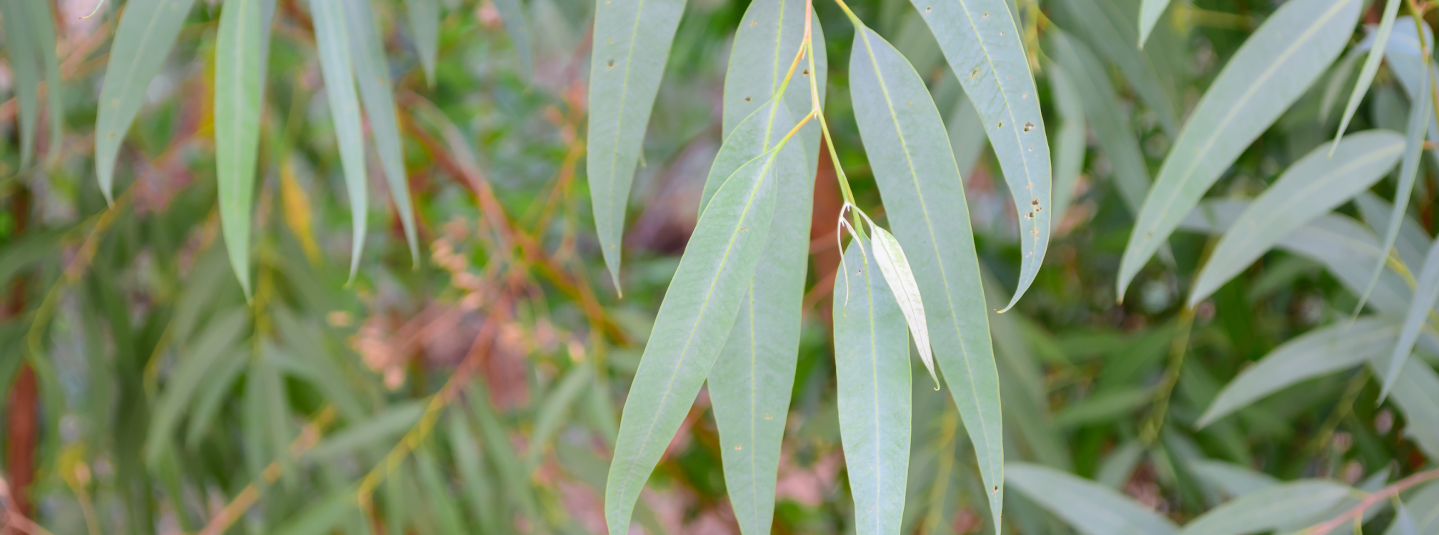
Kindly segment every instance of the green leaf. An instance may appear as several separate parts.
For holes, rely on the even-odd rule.
[[[1131,0],[1070,0],[1054,3],[1057,12],[1074,20],[1073,29],[1091,46],[1116,64],[1134,89],[1156,114],[1165,132],[1172,137],[1178,132],[1179,126],[1177,97],[1173,86],[1174,80],[1165,79],[1153,56],[1134,44],[1138,39],[1138,2]],[[1104,76],[1106,69],[1090,72],[1090,76]],[[1081,73],[1069,73],[1070,77]]]
[[[225,356],[236,357],[232,350],[239,342],[241,334],[248,324],[249,310],[243,307],[228,312],[214,320],[197,338],[195,342],[180,353],[180,359],[161,393],[148,429],[146,459],[147,465],[156,466],[163,455],[168,454],[167,447],[180,416],[190,407],[197,390],[212,368]]]
[[[1396,133],[1383,130],[1371,130],[1346,136],[1338,145],[1318,147],[1286,169],[1276,181],[1251,203],[1219,241],[1195,278],[1187,306],[1194,307],[1260,257],[1284,236],[1337,207],[1382,179],[1400,159],[1405,149],[1405,139]]]
[[[387,183],[397,209],[410,250],[413,264],[419,262],[418,241],[411,198],[404,163],[404,157],[391,80],[380,31],[368,0],[345,0],[344,4],[350,39],[355,55],[352,59],[360,96]]]
[[[1412,351],[1421,333],[1421,329],[1432,329],[1427,323],[1439,298],[1439,245],[1430,248],[1423,265],[1423,270],[1417,275],[1417,287],[1414,291],[1397,343],[1392,349],[1388,359],[1378,375],[1381,380],[1380,402],[1388,395],[1397,380],[1406,360]]]
[[[1254,365],[1245,369],[1223,389],[1195,425],[1201,428],[1268,395],[1305,380],[1353,367],[1386,350],[1398,332],[1398,324],[1393,318],[1360,318],[1351,324],[1347,322],[1319,329],[1293,339],[1277,348]]]
[[[349,515],[360,510],[354,487],[345,487],[332,492],[293,520],[281,526],[275,533],[282,535],[327,535],[333,532],[333,528]]]
[[[1414,534],[1432,534],[1439,525],[1439,484],[1430,483],[1419,488],[1419,490],[1404,500],[1406,513],[1410,510],[1419,512],[1409,516],[1415,528]],[[1384,535],[1408,535],[1400,532],[1396,521]]]
[[[796,366],[801,324],[801,310],[807,264],[819,132],[813,124],[803,127],[789,143],[802,144],[805,169],[777,184],[774,214],[764,251],[721,353],[709,373],[709,392],[719,432],[726,486],[743,533],[766,533],[772,522],[776,476]],[[707,177],[702,198],[702,208],[734,170],[774,146],[794,125],[793,110],[810,110],[809,78],[798,68],[784,94],[774,98],[803,37],[804,2],[763,0],[751,3],[743,19],[757,24],[740,24],[726,77],[724,126],[727,137]],[[818,59],[825,56],[817,18],[811,21]],[[824,86],[824,61],[816,61],[818,90]]]
[[[1312,479],[1286,483],[1269,487],[1241,496],[1214,509],[1188,523],[1180,533],[1184,535],[1237,535],[1270,531],[1304,521],[1329,510],[1342,501],[1353,491],[1350,487],[1333,481]]]
[[[1405,432],[1430,458],[1439,457],[1439,375],[1427,364],[1418,359],[1405,359],[1402,370],[1392,388],[1390,400],[1399,407],[1406,420]],[[1370,369],[1377,375],[1386,371],[1385,367],[1388,363],[1381,360],[1384,355],[1381,349],[1378,355],[1369,360]]]
[[[265,20],[260,0],[225,0],[216,41],[214,114],[217,178],[221,226],[232,267],[246,296],[251,295],[249,264],[250,229],[258,149],[265,62],[262,53],[262,40],[269,36],[263,29],[270,24]]]
[[[913,271],[901,246],[892,234],[870,221],[870,229],[873,237],[875,263],[899,305],[923,362],[935,383],[935,388],[939,389],[939,383],[935,372],[925,313],[917,283],[914,278]]]
[[[1137,440],[1130,440],[1112,451],[1104,458],[1095,476],[1095,480],[1109,488],[1122,491],[1145,453],[1145,446]]]
[[[537,521],[537,508],[529,484],[528,474],[524,471],[507,431],[502,425],[492,408],[490,402],[481,385],[477,382],[467,395],[470,401],[470,406],[480,427],[481,437],[487,449],[491,466],[499,476],[503,497],[510,507],[520,509],[520,516],[532,522]],[[513,517],[511,509],[505,509],[500,516],[508,524]]]
[[[1192,462],[1191,467],[1197,475],[1229,496],[1236,498],[1280,484],[1279,480],[1267,474],[1234,464],[1218,461],[1204,459]]]
[[[776,181],[792,180],[804,172],[799,146],[787,146],[765,154],[740,168],[722,185],[701,216],[665,296],[624,407],[620,430],[606,486],[606,519],[611,533],[627,532],[634,504],[642,487],[682,421],[734,325],[739,308],[766,245],[775,205]]]
[[[1020,217],[1021,268],[1017,288],[1005,310],[1009,309],[1021,298],[1036,276],[1048,246],[1052,206],[1050,202],[1051,176],[1049,149],[1037,91],[1030,71],[1021,35],[1004,0],[910,0],[929,25],[950,65],[982,119]],[[901,106],[899,101],[887,103],[892,107]]]
[[[245,356],[240,352],[235,352],[227,362],[222,363],[218,372],[207,374],[198,390],[186,424],[186,445],[191,448],[197,447],[225,401],[229,397],[232,387],[247,363]]]
[[[1405,212],[1400,219],[1398,237],[1392,245],[1393,249],[1397,251],[1400,259],[1412,270],[1420,269],[1423,264],[1423,259],[1432,244],[1431,240],[1422,226]],[[1393,213],[1393,205],[1371,192],[1364,192],[1357,196],[1354,200],[1359,213],[1370,229],[1376,232],[1389,227]],[[1376,241],[1376,247],[1380,246]]]
[[[352,282],[356,274],[366,235],[366,222],[368,209],[366,161],[359,103],[356,96],[355,81],[351,52],[353,44],[349,36],[350,29],[345,18],[343,0],[311,0],[316,39],[325,89],[338,142],[342,167],[350,202],[353,238],[349,277]]]
[[[1344,110],[1338,130],[1335,136],[1334,144],[1336,148],[1340,140],[1373,81],[1384,56],[1384,52],[1394,25],[1399,6],[1403,3],[1402,0],[1386,0],[1379,27],[1375,35],[1375,40],[1361,69],[1356,83]],[[1426,125],[1422,125],[1420,137],[1422,138],[1422,131]]]
[[[559,430],[565,416],[593,377],[592,367],[583,363],[571,368],[540,404],[533,429],[529,436],[529,446],[524,465],[531,471],[537,468],[542,460],[544,453],[555,433]]]
[[[833,323],[840,431],[851,493],[855,502],[856,532],[860,534],[887,534],[900,532],[904,507],[911,434],[911,377],[905,317],[891,290],[873,270],[875,250],[860,238],[853,240],[844,255],[845,276],[835,279]]]
[[[438,0],[404,0],[412,38],[423,70],[428,84],[433,87],[435,82],[435,68],[438,45],[440,16]]]
[[[1396,217],[1391,209],[1383,244],[1379,250],[1386,252],[1376,263],[1369,283],[1356,310],[1362,308],[1369,292],[1384,269],[1389,252],[1395,245],[1405,219],[1403,215],[1408,206],[1416,181],[1422,149],[1431,115],[1432,105],[1432,98],[1417,98],[1411,110],[1407,126],[1402,166],[1399,174],[1394,207],[1400,211]],[[1430,77],[1420,77],[1419,95],[1429,95],[1431,81]],[[1386,392],[1389,381],[1386,380]]]
[[[1139,34],[1138,43],[1139,49],[1143,47],[1159,18],[1165,11],[1171,0],[1143,0],[1139,16]]]
[[[1175,533],[1178,529],[1170,520],[1109,487],[1052,468],[1020,463],[1009,463],[1006,467],[1006,480],[1025,495],[1085,535],[1166,535]]]
[[[424,488],[425,498],[423,502],[437,529],[437,533],[452,534],[466,533],[468,531],[454,500],[455,495],[429,448],[418,448],[414,453],[417,474]]]
[[[1062,121],[1056,136],[1054,156],[1053,213],[1051,227],[1057,229],[1072,200],[1079,177],[1082,173],[1088,140],[1084,109],[1070,76],[1058,65],[1050,65],[1048,78],[1055,103]]]
[[[909,255],[923,300],[940,367],[951,383],[950,390],[971,438],[994,518],[1002,514],[1003,448],[999,385],[977,257],[962,183],[943,124],[922,80],[902,56],[870,29],[857,33],[850,64],[852,98],[859,130],[885,206],[891,228]]]
[[[396,405],[388,408],[369,419],[347,427],[329,436],[304,453],[304,458],[312,460],[325,459],[362,450],[374,446],[388,447],[401,435],[410,429],[420,418],[425,409],[425,402],[417,400]]]
[[[145,90],[163,65],[195,0],[132,0],[125,4],[111,48],[98,102],[95,132],[95,166],[101,191],[108,201],[112,200],[114,167],[119,148],[145,99]]]
[[[1058,31],[1049,32],[1049,46],[1059,64],[1071,77],[1101,149],[1111,164],[1118,191],[1122,200],[1133,214],[1139,214],[1149,190],[1151,181],[1144,157],[1129,117],[1106,73],[1106,69],[1083,44]]]
[[[45,97],[49,122],[49,133],[48,154],[52,160],[61,153],[63,137],[63,89],[56,48],[55,22],[48,3],[42,2],[27,1],[21,2],[27,26],[26,32],[32,41],[32,46],[37,56],[37,65],[42,68],[45,84],[47,89]]]
[[[488,481],[479,455],[480,445],[475,438],[469,423],[461,410],[451,407],[446,425],[450,447],[455,459],[456,471],[459,475],[464,493],[470,504],[471,512],[477,521],[479,531],[499,533],[501,529],[497,522],[493,499],[494,482]]]
[[[974,169],[988,144],[983,122],[973,104],[968,98],[960,98],[954,105],[946,119],[946,129],[951,139],[951,147],[955,155],[957,167],[961,173],[967,173]]]
[[[1337,103],[1341,92],[1355,80],[1351,80],[1355,73],[1355,69],[1358,65],[1358,60],[1363,51],[1356,47],[1350,50],[1332,69],[1321,99],[1319,114],[1320,123],[1328,125],[1328,120]]]
[[[615,287],[619,291],[620,247],[628,198],[650,113],[677,26],[686,0],[597,0],[594,27],[588,103],[589,110],[587,172],[596,228],[603,256]]]
[[[12,84],[19,107],[19,135],[21,143],[21,169],[29,169],[35,150],[35,137],[38,126],[39,98],[38,92],[42,68],[28,19],[26,3],[33,3],[28,0],[5,0],[0,5],[0,12],[15,15],[0,17],[3,24],[6,53],[13,78]]]
[[[1419,535],[1418,527],[1414,519],[1402,503],[1397,503],[1395,518],[1389,532],[1399,535]]]
[[[1154,388],[1142,387],[1131,387],[1110,391],[1097,393],[1090,397],[1065,407],[1055,414],[1053,423],[1063,428],[1070,428],[1082,425],[1113,421],[1120,419],[1153,402],[1154,398]]]
[[[1170,151],[1138,217],[1133,233],[1122,257],[1118,282],[1120,300],[1136,274],[1231,163],[1294,102],[1337,56],[1357,20],[1362,2],[1358,0],[1298,0],[1288,2],[1275,11],[1232,57],[1199,102]]]
[[[530,80],[533,75],[533,65],[530,39],[528,29],[528,22],[519,0],[494,0],[494,4],[506,28],[520,61],[520,66],[525,79]]]

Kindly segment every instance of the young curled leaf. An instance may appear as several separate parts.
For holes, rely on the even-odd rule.
[[[884,279],[891,290],[903,313],[910,332],[919,350],[921,359],[935,383],[936,391],[940,388],[934,366],[924,308],[918,286],[907,258],[897,239],[887,231],[870,221],[876,262]]]

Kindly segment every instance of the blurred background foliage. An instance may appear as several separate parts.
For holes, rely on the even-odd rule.
[[[660,300],[695,222],[704,176],[720,144],[720,94],[730,41],[747,1],[693,0],[686,9],[653,114],[631,203],[620,299],[601,262],[582,170],[591,4],[582,0],[527,0],[506,19],[491,0],[440,0],[434,81],[427,84],[402,2],[373,2],[390,61],[423,257],[412,265],[396,211],[372,161],[368,236],[354,236],[307,3],[279,0],[269,60],[254,218],[252,300],[242,294],[219,238],[212,125],[213,63],[220,2],[197,2],[119,153],[114,204],[108,207],[92,176],[96,102],[120,2],[96,8],[90,0],[49,1],[61,71],[62,121],[41,121],[36,164],[22,167],[14,97],[0,106],[0,282],[4,282],[0,330],[4,506],[56,534],[143,533],[602,533],[602,491],[621,404]],[[1317,262],[1296,254],[1274,251],[1188,313],[1179,299],[1212,238],[1181,232],[1170,241],[1174,259],[1142,271],[1130,300],[1116,306],[1114,276],[1133,221],[1098,133],[1082,131],[1082,164],[1044,269],[1014,312],[990,316],[1003,390],[1007,456],[1094,478],[1181,522],[1219,503],[1233,477],[1327,477],[1370,488],[1433,462],[1362,369],[1308,380],[1196,432],[1194,423],[1225,383],[1280,344],[1319,325],[1345,321],[1357,298]],[[841,203],[828,158],[820,158],[804,331],[779,481],[775,533],[844,533],[853,530],[836,414],[828,295],[838,262],[832,223]],[[929,81],[961,165],[992,305],[1006,302],[1018,272],[1017,222],[980,124],[917,12],[905,1],[854,1],[854,10],[898,47]],[[906,533],[992,533],[977,469],[953,402],[917,377]],[[715,426],[702,393],[642,497],[635,520],[647,533],[733,533]],[[1267,0],[1198,0],[1173,6],[1145,48],[1177,110],[1187,110],[1274,3]],[[1332,133],[1339,120],[1321,82],[1240,158],[1211,195],[1249,198]],[[834,5],[817,1],[832,72],[826,111],[861,205],[881,206],[850,111],[846,72],[853,28]],[[1070,95],[1050,77],[1046,32],[1079,29],[1069,0],[1021,0],[1012,8],[1022,23],[1052,136],[1076,117]],[[1105,57],[1104,66],[1149,169],[1156,171],[1175,132]],[[1409,101],[1386,67],[1354,123],[1403,131]],[[1061,534],[1070,529],[1012,491],[1005,531]],[[1427,239],[1439,221],[1433,165],[1424,170],[1411,214]],[[359,277],[345,285],[352,239],[367,241]],[[1138,0],[1089,0],[1127,15],[1138,13]],[[1393,183],[1384,180],[1374,192],[1392,199]],[[15,91],[8,68],[0,87]],[[11,515],[10,530],[31,530]],[[1340,212],[1370,222],[1353,206]]]

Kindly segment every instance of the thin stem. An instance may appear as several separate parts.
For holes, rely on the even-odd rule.
[[[1352,520],[1361,518],[1368,508],[1378,503],[1395,496],[1408,489],[1422,483],[1439,478],[1439,469],[1434,469],[1417,473],[1369,495],[1358,504],[1340,515],[1326,522],[1312,526],[1301,533],[1309,535],[1324,535]]]

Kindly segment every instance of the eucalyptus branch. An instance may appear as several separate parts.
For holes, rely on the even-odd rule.
[[[1307,535],[1324,535],[1342,526],[1347,522],[1356,519],[1361,519],[1366,510],[1376,504],[1396,496],[1404,491],[1417,485],[1432,480],[1439,479],[1439,469],[1432,469],[1427,471],[1414,474],[1374,493],[1370,494],[1359,503],[1342,514],[1323,523],[1315,525],[1302,532]]]

